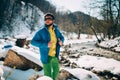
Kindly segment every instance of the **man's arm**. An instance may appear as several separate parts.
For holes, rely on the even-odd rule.
[[[57,40],[60,42],[58,42],[60,46],[62,46],[64,42],[64,38],[61,32],[60,33],[60,39]]]
[[[31,41],[31,44],[37,47],[42,48],[48,48],[48,43],[45,43],[41,42],[41,36],[37,33],[39,32],[37,32]]]
[[[64,43],[64,37],[60,31],[60,38],[63,43]]]

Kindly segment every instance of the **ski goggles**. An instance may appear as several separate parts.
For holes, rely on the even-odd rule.
[[[45,18],[44,20],[46,21],[47,20],[53,20],[53,18]]]

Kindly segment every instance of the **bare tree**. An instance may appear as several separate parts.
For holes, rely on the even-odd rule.
[[[107,22],[107,25],[103,25],[107,27],[108,28],[103,28],[108,30],[107,31],[108,38],[114,38],[118,36],[120,36],[120,27],[119,29],[120,21],[120,0],[95,0],[92,6],[92,8],[99,8],[101,12],[100,14],[102,15],[104,22]]]
[[[120,0],[105,0],[104,3],[104,4],[101,9],[104,10],[102,11],[106,13],[103,13],[107,15],[103,15],[106,17],[103,17],[107,19],[104,19],[108,21],[107,22],[109,25],[108,32],[107,30],[108,34],[108,38],[112,38],[110,37],[114,38],[118,36],[119,34],[119,30],[116,28],[118,28],[118,24],[120,24],[119,22],[120,20],[120,16],[119,18],[120,14]]]

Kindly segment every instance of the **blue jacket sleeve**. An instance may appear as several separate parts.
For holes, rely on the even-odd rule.
[[[60,31],[60,39],[64,44],[64,37]]]
[[[48,48],[48,43],[42,42],[41,41],[41,37],[38,32],[37,32],[31,41],[31,44],[34,46],[41,48]]]

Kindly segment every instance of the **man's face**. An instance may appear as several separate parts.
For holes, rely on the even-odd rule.
[[[50,16],[46,16],[45,19],[45,23],[47,26],[51,26],[54,22],[53,18]]]

